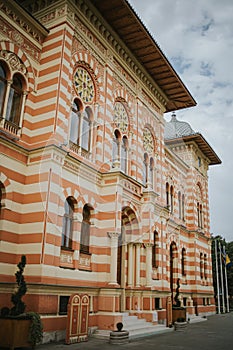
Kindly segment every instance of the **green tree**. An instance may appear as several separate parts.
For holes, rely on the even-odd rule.
[[[216,305],[217,307],[217,283],[216,262],[216,249],[215,242],[217,242],[217,251],[218,257],[217,257],[219,277],[220,293],[221,291],[220,266],[221,262],[223,267],[224,288],[226,284],[225,279],[225,274],[224,270],[225,268],[223,256],[220,256],[219,244],[221,244],[221,249],[223,254],[223,247],[225,247],[226,254],[228,255],[232,264],[231,266],[227,267],[227,276],[228,292],[230,303],[230,309],[233,309],[233,242],[226,242],[224,238],[222,236],[218,235],[219,236],[212,237],[212,262],[213,276],[213,280],[215,295]],[[220,299],[220,303],[222,303],[222,296]],[[225,297],[226,299],[226,294]]]

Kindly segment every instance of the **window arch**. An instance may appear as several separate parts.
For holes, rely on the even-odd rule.
[[[199,229],[203,229],[204,225],[204,220],[203,203],[203,197],[201,185],[198,181],[196,188],[196,193],[197,205],[196,203],[197,209],[197,225]]]
[[[181,205],[182,209],[182,217],[181,217],[184,222],[185,220],[185,196],[186,195],[182,194],[182,207]]]
[[[3,112],[4,100],[5,98],[7,86],[7,77],[5,68],[2,63],[1,61],[0,64],[0,115],[2,118]]]
[[[153,234],[153,238],[152,255],[152,266],[153,268],[157,268],[158,266],[157,248],[158,244],[158,232],[156,231],[155,230]]]
[[[90,146],[91,128],[91,123],[92,111],[90,107],[88,105],[85,109],[83,116],[82,125],[81,144],[81,148],[85,150],[85,151],[89,151],[90,150]]]
[[[128,150],[128,140],[126,136],[123,136],[121,146],[121,162],[120,160],[121,166],[121,170],[126,173],[127,173],[127,168],[128,154],[127,156]]]
[[[174,189],[172,185],[170,188],[170,209],[171,213],[173,213],[174,207]]]
[[[17,134],[18,131],[22,126],[23,111],[25,103],[26,95],[26,82],[25,78],[21,73],[15,72],[12,79],[10,77],[10,71],[7,65],[4,61],[0,61],[0,116],[3,121],[3,128],[12,133]]]
[[[168,210],[170,210],[171,213],[173,213],[174,209],[174,189],[173,185],[169,186],[171,185],[167,182],[166,183],[166,206]]]
[[[121,103],[120,101],[116,101],[115,105],[114,106],[114,121],[115,127],[121,131],[121,133],[127,134],[129,128],[129,124],[127,112],[125,107],[125,103]]]
[[[197,203],[197,213],[198,223],[198,227],[202,229],[203,227],[203,213],[202,204],[198,202]]]
[[[71,112],[70,132],[70,141],[76,144],[78,144],[79,136],[80,125],[80,121],[81,105],[79,100],[77,99],[75,99],[72,105]]]
[[[204,276],[204,257],[203,253],[200,253],[200,276],[202,280]]]
[[[149,161],[149,157],[147,153],[144,153],[143,168],[143,185],[146,186],[148,181],[148,169]]]
[[[72,245],[73,227],[73,223],[74,203],[74,198],[72,197],[68,197],[65,202],[64,208],[64,212],[62,230],[62,241],[61,246],[67,248],[72,249]]]
[[[183,218],[182,217],[182,208],[181,197],[181,193],[179,190],[178,195],[178,205],[179,219]]]
[[[82,150],[85,152],[90,152],[91,150],[92,130],[93,112],[90,106],[88,106],[84,109],[82,103],[79,99],[75,99],[72,105],[71,111],[70,132],[69,138],[71,143],[70,145],[71,149],[77,152]]]
[[[128,161],[129,139],[128,141],[129,122],[128,115],[126,107],[126,103],[121,101],[117,100],[114,105],[114,112],[113,123],[115,127],[112,148],[112,157],[113,155],[112,166],[115,167],[120,167],[121,170],[126,173],[128,172]]]
[[[185,197],[183,193],[182,195],[180,190],[178,193],[178,207],[179,219],[183,220],[184,222],[185,218]]]
[[[150,157],[149,173],[149,181],[151,185],[152,188],[154,188],[154,158],[152,157]]]
[[[18,74],[13,75],[13,80],[10,89],[8,100],[6,115],[6,119],[16,125],[19,125],[21,109],[23,94],[23,81],[22,77]]]
[[[119,154],[120,150],[119,148],[121,136],[119,130],[116,129],[114,132],[113,140],[112,153],[112,159],[113,167],[118,167],[118,163],[120,162],[120,156]]]
[[[207,256],[208,255],[204,254],[204,278],[207,279],[207,265],[208,267],[207,262]]]
[[[90,229],[91,221],[90,223],[92,207],[89,206],[91,205],[85,204],[83,208],[83,212],[82,213],[83,217],[81,227],[80,246],[80,252],[83,253],[89,254],[90,238]]]
[[[166,206],[169,210],[170,208],[170,201],[169,197],[170,187],[168,181],[166,184]]]
[[[144,186],[154,188],[154,166],[155,166],[154,162],[154,158],[153,158],[155,150],[155,143],[154,138],[152,134],[150,126],[147,125],[144,129],[143,132],[143,146],[145,153],[144,152],[143,169],[143,182]],[[147,155],[145,161],[145,154]]]
[[[186,252],[185,248],[182,248],[181,257],[181,271],[183,276],[187,275],[186,274]]]

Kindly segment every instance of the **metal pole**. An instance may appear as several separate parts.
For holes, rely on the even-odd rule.
[[[223,246],[223,252],[225,259],[225,270],[224,268],[225,274],[225,278],[226,294],[226,298],[227,312],[229,312],[229,302],[228,287],[227,273],[226,264],[226,255],[225,246]]]
[[[225,294],[224,289],[223,276],[222,261],[222,255],[221,244],[219,241],[220,260],[220,271],[221,279],[222,295],[222,301],[223,313],[225,313]]]
[[[216,239],[215,242],[215,249],[216,265],[216,272],[217,288],[217,292],[218,308],[218,314],[222,313],[221,312],[220,305],[220,298],[219,283],[219,276],[218,261],[217,243]]]

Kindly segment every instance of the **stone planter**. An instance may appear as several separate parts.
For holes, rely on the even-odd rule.
[[[13,350],[16,348],[23,347],[32,347],[32,344],[28,342],[30,323],[31,325],[31,320],[29,319],[25,319],[5,318],[0,318],[0,348],[9,348]]]
[[[175,331],[184,331],[187,327],[188,323],[186,321],[182,322],[175,321],[174,323]]]
[[[110,332],[110,338],[109,343],[112,344],[116,344],[120,345],[121,344],[125,344],[129,342],[129,331],[121,330],[123,331],[114,331]]]
[[[173,324],[180,318],[184,318],[182,319],[186,320],[186,309],[182,307],[176,307],[174,308],[173,306],[172,311],[172,320]]]

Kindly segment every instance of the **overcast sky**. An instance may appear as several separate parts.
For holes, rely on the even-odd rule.
[[[209,172],[209,188],[211,231],[214,236],[220,235],[228,241],[233,241],[233,230],[231,220],[233,214],[233,116],[233,0],[226,0],[129,0],[130,3],[188,89],[197,103],[197,107],[176,111],[177,120],[187,121],[195,131],[201,133],[222,160],[222,164],[211,166]],[[170,120],[171,114],[166,115],[166,120]]]

